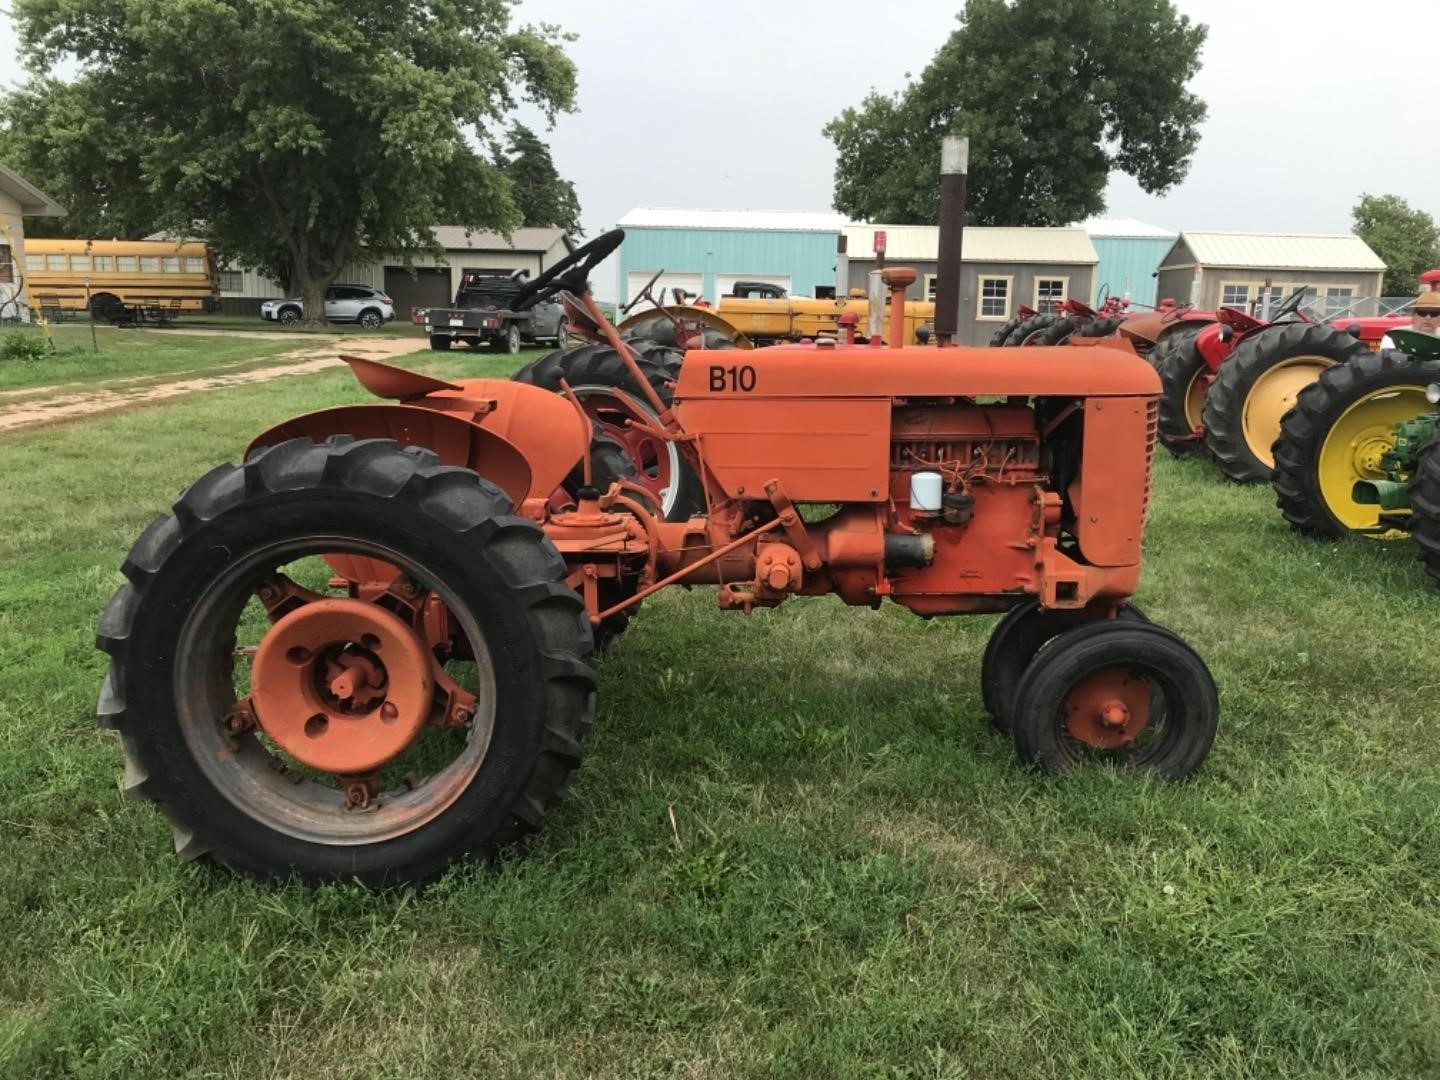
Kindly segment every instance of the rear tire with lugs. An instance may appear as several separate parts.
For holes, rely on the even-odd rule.
[[[1416,470],[1410,481],[1411,519],[1412,535],[1419,549],[1418,556],[1427,574],[1436,585],[1440,587],[1440,439],[1435,439],[1421,453]]]
[[[1202,439],[1195,437],[1195,429],[1200,420],[1198,413],[1203,407],[1203,396],[1198,395],[1195,388],[1196,380],[1205,373],[1207,365],[1194,344],[1204,324],[1181,326],[1164,335],[1151,352],[1148,359],[1160,376],[1162,388],[1158,411],[1158,433],[1161,444],[1174,456],[1182,458],[1205,454],[1206,450]]]
[[[592,637],[579,595],[565,585],[565,563],[535,523],[515,516],[504,492],[469,470],[439,465],[433,452],[384,440],[336,437],[321,445],[301,438],[257,451],[243,466],[220,466],[187,487],[174,506],[174,517],[159,517],[138,539],[121,567],[127,578],[103,614],[96,644],[111,657],[98,708],[100,722],[121,734],[127,793],[153,802],[170,818],[181,857],[205,857],[261,879],[295,877],[308,882],[355,880],[373,886],[423,881],[459,859],[488,856],[535,830],[572,781],[593,716]],[[415,780],[408,775],[360,809],[325,783],[336,778],[291,768],[276,753],[275,727],[237,734],[226,713],[236,702],[237,633],[255,596],[274,595],[274,566],[334,552],[384,558],[442,601],[487,674],[466,727],[435,729],[463,737],[455,760]],[[388,685],[413,678],[414,667],[395,666]],[[307,650],[291,648],[283,662],[304,663]],[[272,615],[266,637],[285,623]],[[355,599],[326,602],[369,608]]]
[[[1301,392],[1329,368],[1370,354],[1367,345],[1324,324],[1294,323],[1261,329],[1243,340],[1222,364],[1208,390],[1203,413],[1206,446],[1222,472],[1237,483],[1261,483],[1269,480],[1274,467],[1273,444],[1278,436],[1283,416],[1295,405]]]
[[[1354,481],[1384,479],[1374,464],[1394,439],[1390,434],[1395,422],[1413,418],[1430,408],[1423,395],[1426,385],[1440,380],[1440,360],[1420,360],[1391,349],[1374,355],[1367,352],[1353,360],[1325,371],[1320,378],[1302,390],[1293,409],[1284,417],[1274,449],[1275,468],[1272,481],[1279,509],[1295,531],[1315,539],[1339,539],[1357,532],[1377,533],[1379,508],[1356,503],[1351,496]]]
[[[644,409],[643,421],[657,427],[660,419],[647,407],[643,389],[637,385],[621,357],[609,344],[586,344],[553,352],[521,368],[512,379],[558,393],[562,379],[573,389],[591,415],[627,450],[636,469],[636,482],[654,491],[666,520],[683,521],[705,509],[703,486],[675,442],[663,442],[625,427],[623,420],[630,410],[607,392],[618,388]],[[681,350],[644,341],[628,341],[640,370],[665,406],[673,401],[673,385],[684,355]]]

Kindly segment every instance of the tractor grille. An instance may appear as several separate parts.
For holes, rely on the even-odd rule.
[[[1145,484],[1142,502],[1142,525],[1147,522],[1153,480],[1152,475],[1154,455],[1158,437],[1158,399],[1151,399],[1147,406],[1146,421],[1146,453]]]

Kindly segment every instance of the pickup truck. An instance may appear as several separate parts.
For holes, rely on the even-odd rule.
[[[511,311],[510,304],[528,277],[528,271],[465,269],[452,308],[429,308],[423,315],[431,350],[448,350],[455,341],[475,347],[485,344],[503,348],[509,354],[516,354],[524,343],[551,341],[558,345],[563,344],[566,332],[564,312],[560,303],[544,302],[524,312]]]

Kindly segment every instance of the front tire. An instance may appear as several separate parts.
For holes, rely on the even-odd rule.
[[[1109,621],[1064,632],[1037,655],[1025,671],[1015,703],[1014,732],[1016,755],[1026,765],[1051,774],[1066,774],[1091,757],[1112,757],[1126,768],[1174,781],[1190,776],[1204,762],[1218,729],[1219,703],[1214,681],[1204,661],[1175,634],[1149,623]]]
[[[186,859],[203,856],[261,879],[296,877],[308,882],[357,880],[371,886],[423,881],[459,859],[488,856],[536,829],[574,776],[593,714],[592,638],[579,596],[564,584],[565,563],[534,523],[513,515],[504,493],[469,470],[439,466],[432,452],[387,441],[333,438],[323,445],[300,438],[257,451],[243,466],[220,466],[190,485],[175,504],[175,517],[160,517],[137,539],[122,568],[127,578],[102,616],[96,644],[112,658],[98,707],[101,724],[120,731],[127,793],[156,803],[173,824],[177,851]],[[405,717],[429,716],[419,733],[437,733],[461,745],[441,767],[432,741],[412,773],[388,780],[377,770],[373,802],[353,803],[346,777],[286,761],[284,750],[307,738],[337,738],[342,749],[372,729],[382,734],[397,712],[356,691],[328,688],[354,707],[332,733],[319,712],[300,725],[268,696],[257,727],[233,727],[236,703],[274,694],[275,679],[251,681],[236,643],[260,635],[252,662],[258,672],[267,642],[299,614],[372,611],[378,626],[407,626],[383,600],[329,599],[297,586],[274,567],[357,557],[397,568],[410,595],[436,597],[450,616],[456,655],[474,659],[476,692],[459,728],[410,701]],[[337,657],[371,656],[368,669],[381,671],[366,686],[427,686],[420,666],[398,661],[432,654],[416,616],[417,651],[339,635]],[[318,663],[320,650],[281,647],[275,665]],[[330,707],[322,701],[300,680],[300,715]],[[295,606],[247,616],[265,596],[288,596]],[[385,769],[405,767],[411,758],[386,759]]]
[[[994,627],[983,654],[981,668],[981,691],[983,704],[995,729],[1006,734],[1011,734],[1015,700],[1024,671],[1037,654],[1049,643],[1067,630],[1097,622],[1095,615],[1083,611],[1042,608],[1038,600],[1031,599],[1010,609]],[[1116,618],[1143,622],[1147,619],[1135,604],[1126,603],[1117,612]]]
[[[383,327],[384,323],[383,318],[379,312],[374,310],[368,310],[361,313],[358,321],[361,326],[366,329],[373,330]]]
[[[509,355],[515,355],[519,353],[521,346],[521,334],[518,324],[512,322],[506,330],[504,339],[504,352]]]
[[[293,306],[288,306],[281,309],[277,317],[277,321],[283,325],[289,326],[294,325],[301,321],[302,315],[301,311],[297,308]]]

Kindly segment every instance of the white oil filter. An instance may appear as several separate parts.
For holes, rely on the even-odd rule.
[[[943,476],[937,471],[923,471],[912,474],[910,484],[910,507],[913,511],[937,513],[941,510],[944,485]]]

